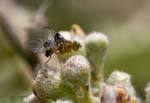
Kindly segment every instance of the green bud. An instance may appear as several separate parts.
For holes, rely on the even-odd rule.
[[[92,68],[91,73],[91,75],[92,83],[91,83],[93,87],[92,92],[93,90],[94,95],[98,96],[99,94],[99,89],[101,82],[102,84],[103,79],[103,75],[104,61],[106,53],[106,49],[107,49],[109,42],[109,41],[106,35],[102,33],[96,32],[92,32],[94,33],[90,33],[85,39],[86,52],[86,56],[90,62]]]
[[[80,55],[75,55],[77,56],[73,56],[68,59],[64,65],[64,67],[62,69],[62,78],[63,80],[68,82],[74,85],[79,86],[84,86],[89,84],[90,78],[90,67],[88,62],[86,58]]]
[[[61,96],[60,93],[61,92],[60,89],[61,80],[60,75],[59,73],[49,68],[50,69],[47,69],[43,68],[45,69],[40,69],[38,72],[36,77],[34,81],[33,79],[33,93],[38,97],[42,99],[50,99],[54,100],[60,97]]]

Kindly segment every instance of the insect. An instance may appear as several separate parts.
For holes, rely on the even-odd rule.
[[[32,52],[37,53],[42,52],[42,53],[44,52],[46,57],[52,58],[51,57],[51,56],[53,53],[63,55],[61,54],[69,53],[73,51],[74,51],[78,50],[81,46],[81,44],[77,41],[72,41],[74,42],[65,39],[60,33],[56,32],[56,33],[51,29],[48,28],[50,27],[45,27],[43,30],[43,40],[37,40],[39,39],[35,40],[37,39],[29,40],[27,43],[28,47]],[[52,35],[54,36],[50,36],[50,37],[49,39],[49,35]],[[48,59],[47,63],[49,61]]]

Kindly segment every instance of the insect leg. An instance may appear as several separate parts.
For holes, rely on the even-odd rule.
[[[47,65],[51,58],[51,56],[49,56],[45,63]]]

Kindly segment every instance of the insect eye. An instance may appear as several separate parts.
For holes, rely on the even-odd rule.
[[[80,43],[78,41],[74,41],[74,44],[79,47],[81,47]]]

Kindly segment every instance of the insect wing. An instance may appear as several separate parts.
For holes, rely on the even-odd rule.
[[[27,43],[27,48],[31,51],[35,53],[43,53],[44,51],[44,50],[41,40],[29,40]]]
[[[43,43],[44,42],[51,39],[52,37],[52,35],[53,37],[55,33],[54,30],[49,27],[44,27],[43,30],[43,41],[44,39]]]

